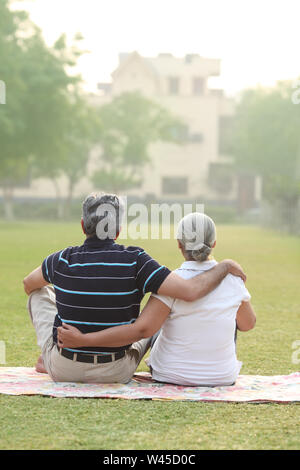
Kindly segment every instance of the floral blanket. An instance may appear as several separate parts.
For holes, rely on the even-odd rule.
[[[179,386],[159,383],[152,380],[150,374],[142,372],[136,374],[131,382],[127,384],[92,384],[70,383],[54,383],[47,374],[37,373],[33,368],[13,367],[1,367],[0,372],[0,394],[13,395],[38,395],[63,398],[79,397],[86,398],[107,398],[135,400],[141,399],[156,400],[201,401],[207,402],[211,401],[264,403],[269,402],[285,403],[300,402],[300,371],[289,375],[268,376],[240,375],[235,385],[215,388],[201,387]]]

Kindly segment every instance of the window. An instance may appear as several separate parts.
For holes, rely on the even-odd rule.
[[[112,84],[110,83],[98,83],[97,87],[99,88],[97,89],[103,92],[103,94],[110,94],[112,89]]]
[[[168,195],[174,194],[179,195],[186,195],[188,192],[188,178],[186,177],[166,177],[162,178],[162,193]]]
[[[167,130],[170,138],[175,141],[183,143],[183,142],[187,142],[189,139],[189,130],[187,126],[183,124],[178,124],[180,125],[172,126],[168,129]]]
[[[169,77],[169,93],[172,95],[177,95],[179,92],[179,78],[177,77]]]
[[[204,139],[202,133],[191,133],[189,136],[189,141],[192,143],[202,143]]]
[[[230,154],[232,150],[232,137],[234,122],[234,118],[230,116],[220,116],[219,121],[219,154]]]
[[[233,168],[231,164],[227,163],[211,163],[209,169],[209,183],[211,188],[217,192],[223,194],[228,194],[232,190],[233,182]]]
[[[200,77],[195,77],[193,80],[193,94],[196,95],[203,95],[204,91],[204,78]]]

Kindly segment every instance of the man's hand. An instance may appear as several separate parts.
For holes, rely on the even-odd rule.
[[[228,269],[228,273],[229,273],[235,276],[241,277],[244,282],[246,282],[246,275],[240,265],[234,261],[230,259],[225,259],[227,260],[223,260],[220,264],[222,264],[223,263],[227,265]]]
[[[211,269],[192,278],[187,280],[182,278],[174,272],[170,273],[169,275],[161,285],[157,292],[159,294],[186,301],[194,301],[205,296],[215,289],[229,273],[241,277],[244,282],[246,281],[246,276],[241,266],[234,261],[229,259],[227,259],[219,263]]]
[[[83,339],[85,335],[82,333],[76,328],[67,324],[63,323],[62,326],[57,328],[58,336],[58,345],[60,348],[73,347],[79,347],[84,345],[84,339]]]

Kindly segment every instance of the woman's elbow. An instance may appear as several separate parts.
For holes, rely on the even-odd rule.
[[[243,332],[246,332],[251,330],[255,327],[256,323],[256,318],[255,316],[246,323],[239,326],[238,324],[238,329]]]
[[[253,314],[252,318],[251,318],[249,330],[253,329],[255,327],[256,323],[256,316],[257,315]]]

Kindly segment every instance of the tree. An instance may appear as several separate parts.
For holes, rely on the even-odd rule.
[[[144,97],[139,92],[125,93],[117,97],[110,103],[102,106],[99,110],[102,123],[102,128],[100,139],[102,150],[100,169],[93,174],[92,179],[94,185],[107,191],[119,192],[140,186],[142,182],[141,170],[150,159],[148,149],[150,144],[160,140],[181,143],[181,131],[184,126],[181,121],[159,105]]]
[[[5,210],[7,218],[13,218],[12,203],[14,189],[19,185],[28,183],[28,176],[31,169],[33,176],[43,176],[51,178],[56,185],[56,179],[65,166],[67,135],[70,129],[69,116],[71,105],[71,97],[79,82],[79,77],[69,75],[66,69],[75,65],[77,59],[82,52],[78,49],[77,44],[82,38],[77,34],[72,46],[67,48],[65,35],[61,36],[51,48],[46,45],[42,37],[41,32],[29,19],[25,12],[11,12],[8,0],[0,0],[0,78],[7,84],[7,104],[0,107],[0,185],[3,190]]]
[[[65,131],[64,148],[61,164],[61,172],[67,177],[68,183],[68,189],[63,211],[65,217],[69,217],[75,186],[85,174],[92,146],[96,143],[101,127],[101,121],[94,108],[87,104],[86,98],[77,93],[73,93],[70,97],[67,124]]]
[[[67,46],[65,34],[56,41],[51,51],[52,67],[49,62],[39,66],[41,74],[39,81],[43,81],[46,87],[46,82],[43,78],[43,74],[48,74],[49,78],[47,94],[49,101],[47,105],[47,125],[44,129],[45,133],[41,139],[36,137],[33,126],[32,145],[36,147],[34,163],[34,177],[45,177],[51,179],[55,188],[57,204],[57,213],[59,218],[68,217],[73,196],[74,188],[78,181],[84,174],[94,133],[97,119],[94,111],[81,95],[80,88],[81,81],[79,77],[66,75],[66,66],[71,67],[75,65],[77,59],[82,53],[77,44],[82,39],[81,35],[76,35],[71,48]],[[68,181],[68,194],[64,201],[57,179],[62,175],[66,176]],[[45,117],[45,101],[41,95],[41,108],[34,107],[34,111],[37,120]]]
[[[6,105],[0,105],[0,185],[3,189],[3,196],[5,212],[7,218],[13,218],[12,203],[13,190],[16,185],[24,183],[28,174],[29,162],[29,153],[23,141],[26,133],[26,119],[24,101],[26,93],[26,85],[22,78],[22,67],[24,63],[22,60],[22,39],[18,39],[18,35],[28,29],[28,19],[26,13],[22,12],[11,12],[8,7],[8,0],[0,0],[0,79],[6,84],[7,92]]]
[[[286,207],[297,207],[300,195],[300,140],[299,136],[300,116],[300,107],[292,103],[292,84],[288,82],[281,82],[271,89],[260,88],[244,92],[238,107],[231,140],[231,150],[234,155],[237,169],[256,173],[262,177],[263,185],[263,197],[270,202],[280,201]]]

